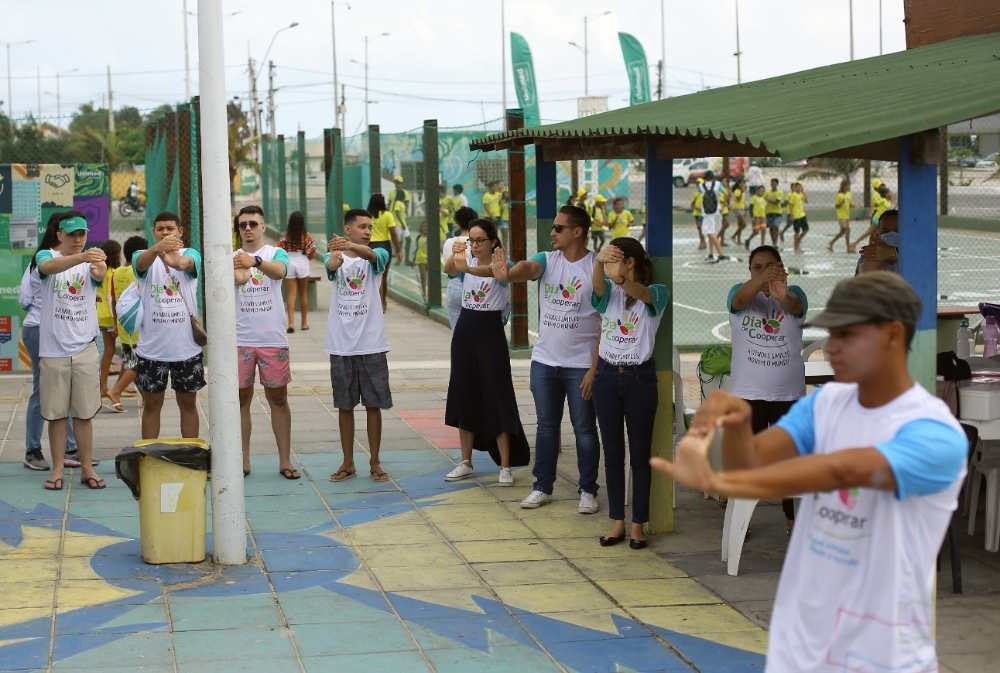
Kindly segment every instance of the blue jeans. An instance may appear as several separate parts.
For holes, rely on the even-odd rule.
[[[606,480],[609,502],[609,517],[613,520],[625,520],[625,433],[627,425],[630,463],[632,467],[633,491],[632,523],[645,523],[649,521],[649,507],[651,476],[650,458],[654,421],[658,404],[657,376],[653,358],[637,366],[618,367],[599,359],[593,385],[593,399],[597,414],[604,451]]]
[[[457,278],[451,278],[447,286],[446,299],[446,306],[452,331],[454,330],[461,312],[462,296],[462,282]]]
[[[44,423],[40,412],[39,371],[39,326],[23,326],[22,331],[22,340],[29,353],[32,365],[33,383],[32,393],[29,399],[26,412],[26,453],[40,448]],[[68,432],[67,452],[75,452],[77,447],[73,431],[72,419],[70,416]]]
[[[588,368],[553,367],[532,360],[530,372],[530,387],[535,403],[537,420],[536,453],[532,475],[536,478],[533,489],[552,495],[560,446],[560,427],[562,419],[564,400],[568,401],[570,416],[576,440],[578,467],[580,476],[578,492],[585,492],[596,495],[599,488],[597,483],[600,461],[600,444],[598,439],[594,407],[591,401],[582,399],[580,386]]]

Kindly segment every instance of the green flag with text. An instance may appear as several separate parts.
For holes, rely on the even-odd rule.
[[[519,34],[511,32],[511,55],[513,76],[519,104],[524,113],[526,127],[536,126],[540,124],[539,108],[536,83],[531,53],[526,40]]]
[[[618,33],[630,85],[630,106],[651,101],[650,94],[649,73],[645,54],[641,44],[635,37],[628,33]]]

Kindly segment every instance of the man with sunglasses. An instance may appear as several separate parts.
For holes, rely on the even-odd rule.
[[[242,240],[242,248],[234,252],[233,259],[236,291],[238,365],[244,475],[250,475],[250,440],[252,425],[250,406],[254,396],[255,370],[259,369],[261,382],[271,413],[271,424],[279,453],[279,473],[287,479],[299,479],[300,475],[291,462],[290,454],[291,434],[291,415],[287,400],[287,385],[291,382],[288,342],[281,284],[288,272],[289,258],[285,250],[265,243],[264,233],[266,229],[263,210],[258,205],[247,205],[238,212],[236,225]]]
[[[148,249],[136,252],[131,262],[140,288],[143,316],[138,343],[135,350],[137,357],[136,380],[143,402],[141,427],[143,439],[154,439],[160,436],[161,411],[169,375],[180,412],[181,437],[198,437],[199,421],[196,400],[197,391],[205,386],[202,350],[194,341],[189,315],[197,311],[198,280],[200,273],[201,257],[197,250],[184,247],[179,215],[164,211],[155,218],[152,232],[155,243]]]
[[[600,448],[591,396],[591,387],[596,363],[595,354],[601,321],[590,301],[595,254],[587,249],[591,219],[585,210],[576,206],[563,206],[555,218],[551,233],[553,251],[539,253],[507,270],[506,264],[494,264],[494,275],[498,281],[506,283],[537,280],[540,311],[538,340],[533,350],[530,374],[530,388],[536,405],[537,425],[533,491],[521,503],[521,508],[537,508],[551,500],[561,442],[560,431],[564,405],[567,400],[576,442],[579,475],[579,513],[592,514],[598,511],[597,501]]]

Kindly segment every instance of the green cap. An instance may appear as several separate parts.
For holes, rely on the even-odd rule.
[[[916,325],[921,311],[921,300],[909,284],[898,274],[886,271],[878,271],[859,275],[840,281],[836,286],[823,311],[803,326],[837,328],[872,321],[899,321],[907,325]]]
[[[75,216],[61,221],[59,227],[61,229],[68,233],[81,230],[89,232],[89,228],[85,219],[79,216]]]

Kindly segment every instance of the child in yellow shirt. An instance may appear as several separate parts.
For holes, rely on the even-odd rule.
[[[766,222],[766,210],[767,202],[764,197],[765,189],[763,185],[759,185],[755,193],[751,198],[752,233],[747,238],[745,242],[745,247],[748,251],[751,243],[759,231],[760,235],[760,245],[764,245],[766,236],[765,232],[767,227]]]
[[[700,189],[696,189],[691,198],[690,202],[696,225],[698,231],[699,241],[699,250],[706,249],[706,241],[702,232],[702,225],[703,217],[702,213],[703,193]],[[698,178],[697,183],[699,186],[704,183],[704,178]]]

